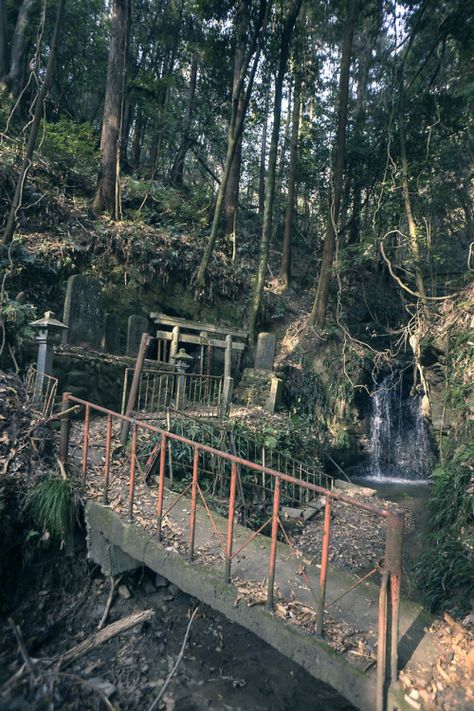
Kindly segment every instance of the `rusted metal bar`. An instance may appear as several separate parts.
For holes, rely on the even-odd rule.
[[[341,501],[360,509],[365,510],[385,518],[389,516],[391,512],[346,495],[336,490],[332,491],[324,487],[296,479],[291,476],[248,460],[203,444],[199,444],[200,450],[213,454],[229,461],[233,461],[256,472],[265,472],[275,478],[279,478],[283,481],[299,485],[310,491]],[[94,404],[69,394],[68,401],[83,405],[88,405],[95,411],[110,415],[125,422],[131,423],[135,421],[132,417],[120,414],[101,406]],[[188,438],[172,433],[168,433],[169,438],[194,447],[196,443]],[[163,430],[140,420],[140,427],[148,431],[161,434]]]
[[[233,540],[233,533],[235,509],[237,475],[237,464],[232,461],[231,470],[230,490],[229,499],[229,506],[227,526],[226,560],[225,565],[225,573],[224,577],[226,582],[230,582]]]
[[[316,624],[316,635],[321,636],[323,631],[324,613],[326,597],[327,573],[331,523],[331,499],[327,497],[325,508],[324,527],[323,531],[322,550],[320,576],[320,593]]]
[[[106,446],[105,452],[104,475],[104,486],[103,501],[104,505],[108,505],[109,501],[108,499],[109,485],[110,462],[111,446],[112,423],[112,419],[109,414],[107,417]]]
[[[391,638],[390,661],[390,678],[392,685],[398,680],[398,655],[399,633],[400,592],[401,588],[401,578],[400,574],[390,575],[391,605]]]
[[[143,333],[142,335],[136,362],[131,386],[126,408],[125,415],[129,419],[136,405],[138,392],[147,351],[151,338],[151,336],[147,333]],[[126,445],[129,433],[130,426],[127,420],[123,420],[122,423],[120,438],[122,446]]]
[[[60,431],[59,456],[61,462],[66,465],[68,461],[70,426],[70,419],[69,415],[64,415],[61,420]],[[72,393],[65,392],[62,398],[61,411],[65,413],[69,408],[69,399]]]
[[[131,457],[130,469],[129,492],[128,519],[130,523],[133,521],[133,505],[134,501],[135,479],[136,457],[137,433],[137,426],[134,424],[132,432]]]
[[[384,711],[385,705],[386,666],[387,644],[387,586],[389,575],[387,571],[384,571],[381,582],[379,597],[378,620],[377,664],[376,681],[376,711]]]
[[[199,484],[197,484],[198,493],[201,498],[207,514],[211,523],[213,529],[216,535],[220,542],[222,549],[225,551],[224,539],[216,524],[213,516],[209,506],[206,501],[205,497]]]
[[[270,517],[265,523],[260,526],[260,528],[253,532],[251,536],[239,547],[237,551],[233,552],[232,557],[233,558],[237,557],[241,551],[265,529],[268,524],[272,522],[272,517]]]
[[[280,489],[280,479],[278,476],[275,480],[272,520],[271,545],[270,550],[269,572],[266,607],[273,610],[274,600],[274,587],[276,562],[277,540],[279,517]]]
[[[191,562],[193,559],[194,551],[195,533],[196,513],[197,499],[198,477],[199,453],[199,448],[194,443],[193,472],[191,495],[190,531],[190,537],[188,557]]]
[[[399,624],[400,593],[402,566],[402,555],[404,520],[404,513],[394,511],[387,517],[386,530],[385,569],[388,573],[390,577],[391,602],[390,609],[390,677],[393,684],[398,680],[398,658]]]
[[[157,519],[158,539],[161,540],[162,530],[162,512],[163,506],[164,484],[165,475],[166,453],[166,434],[163,430],[162,434],[160,458],[159,477],[158,491],[157,514]]]
[[[82,481],[85,485],[87,473],[88,451],[89,426],[90,422],[90,406],[88,403],[85,407],[85,418],[84,425],[83,444],[82,467]]]

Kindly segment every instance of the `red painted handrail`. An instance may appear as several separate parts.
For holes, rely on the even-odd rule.
[[[273,608],[274,588],[278,530],[281,525],[279,514],[281,481],[287,482],[326,497],[320,571],[319,590],[317,596],[307,581],[311,592],[317,601],[316,634],[322,635],[326,602],[326,589],[330,541],[332,500],[337,500],[359,509],[367,511],[386,520],[386,543],[385,558],[381,567],[382,577],[379,597],[377,671],[377,711],[383,710],[385,692],[387,656],[390,656],[390,681],[395,682],[398,676],[398,654],[401,557],[404,517],[402,512],[388,510],[359,500],[337,491],[330,490],[204,444],[156,427],[143,420],[138,420],[76,397],[69,393],[63,393],[63,411],[70,409],[70,402],[85,408],[82,460],[82,481],[86,483],[88,458],[90,421],[91,413],[95,412],[107,417],[107,430],[105,448],[104,481],[103,502],[108,503],[108,497],[112,424],[113,418],[132,425],[132,440],[129,484],[128,521],[133,522],[137,436],[139,428],[161,436],[157,507],[157,520],[158,536],[161,540],[163,518],[173,507],[177,501],[163,514],[167,444],[167,440],[180,442],[191,447],[194,453],[192,481],[179,498],[191,489],[191,503],[188,557],[193,561],[198,494],[203,499],[205,509],[216,532],[216,525],[199,483],[199,461],[200,451],[231,462],[231,473],[226,538],[219,537],[225,560],[224,579],[229,583],[232,560],[262,531],[271,523],[271,539],[268,577],[267,606]],[[234,520],[236,493],[237,465],[274,477],[272,516],[240,546],[237,552],[233,552]],[[69,417],[64,415],[61,425],[60,458],[63,463],[67,463],[70,425]],[[387,633],[391,626],[391,645],[387,655]],[[391,620],[389,624],[388,587],[391,595]],[[352,585],[344,594],[356,586]]]

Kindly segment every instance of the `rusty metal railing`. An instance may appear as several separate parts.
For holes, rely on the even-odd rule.
[[[329,489],[333,488],[334,479],[323,471],[321,466],[299,460],[275,448],[244,435],[230,426],[228,422],[208,420],[202,417],[198,418],[183,412],[167,411],[144,418],[151,424],[161,429],[165,429],[193,441],[200,441],[221,450],[226,450],[249,461],[263,465],[302,481],[306,481]],[[248,480],[252,478],[260,493],[256,500],[264,501],[268,491],[273,489],[273,477],[266,477],[264,472],[247,472],[243,467],[242,476]],[[287,505],[303,507],[315,497],[314,493],[299,487],[287,485],[286,492]],[[221,482],[218,462],[211,458],[207,468],[216,473],[214,492]],[[184,466],[192,468],[192,460],[189,456]]]
[[[51,416],[54,408],[58,385],[58,379],[52,376],[39,372],[32,366],[28,370],[25,377],[25,388],[32,411],[39,417],[46,418]]]
[[[87,482],[91,413],[106,415],[107,421],[103,470],[103,503],[108,504],[112,447],[112,420],[128,423],[132,430],[128,485],[128,522],[134,522],[137,457],[137,444],[139,430],[160,436],[156,515],[157,536],[161,539],[164,519],[188,491],[190,495],[188,557],[192,561],[194,557],[197,503],[201,500],[217,537],[224,557],[224,580],[230,582],[232,563],[244,548],[269,526],[271,540],[268,564],[267,607],[273,609],[278,535],[282,529],[291,550],[291,543],[285,533],[280,516],[281,488],[286,484],[298,486],[325,497],[324,522],[318,591],[313,591],[303,567],[302,574],[316,602],[316,634],[323,635],[325,609],[342,597],[327,604],[326,595],[331,528],[331,512],[334,501],[340,501],[359,509],[370,512],[386,521],[385,557],[379,566],[347,589],[344,596],[378,570],[382,573],[379,595],[378,620],[376,711],[384,710],[388,680],[393,683],[398,679],[398,660],[401,559],[404,517],[402,512],[387,510],[345,495],[338,490],[330,490],[229,453],[155,427],[147,422],[128,417],[76,397],[69,393],[63,393],[62,409],[65,414],[73,403],[84,407],[84,423],[81,468],[83,484]],[[246,541],[234,550],[234,523],[239,466],[263,473],[274,480],[272,513],[257,531],[253,531]],[[218,458],[231,467],[228,491],[227,524],[225,535],[219,531],[205,496],[200,478],[200,458],[203,452]],[[179,442],[191,448],[193,453],[192,480],[176,499],[165,509],[165,479],[168,451],[167,442]],[[65,465],[68,461],[70,421],[66,413],[61,422],[60,459]]]
[[[176,410],[192,410],[196,413],[201,412],[210,417],[216,417],[220,415],[223,389],[223,377],[191,373],[179,373],[174,371],[143,369],[138,386],[137,399],[135,411],[145,413],[152,413],[161,412],[170,407]],[[125,368],[122,396],[122,414],[124,414],[134,368]]]

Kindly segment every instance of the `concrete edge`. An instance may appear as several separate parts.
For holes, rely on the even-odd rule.
[[[249,607],[243,603],[235,605],[236,593],[235,588],[225,584],[215,569],[201,563],[197,565],[189,562],[181,554],[166,550],[164,545],[151,537],[149,533],[134,524],[129,524],[109,508],[91,500],[86,503],[86,525],[102,532],[111,543],[118,546],[130,556],[167,578],[185,592],[197,598],[223,614],[230,620],[245,627],[304,668],[316,678],[329,684],[351,703],[360,709],[373,709],[375,705],[375,672],[374,668],[365,673],[336,652],[323,640],[308,635],[295,626],[277,617],[260,605]]]

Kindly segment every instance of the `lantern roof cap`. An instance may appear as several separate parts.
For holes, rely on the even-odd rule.
[[[54,318],[54,311],[45,311],[43,318],[34,321],[28,324],[34,328],[42,329],[46,329],[51,327],[54,328],[68,329],[68,326],[64,324],[58,320]]]

